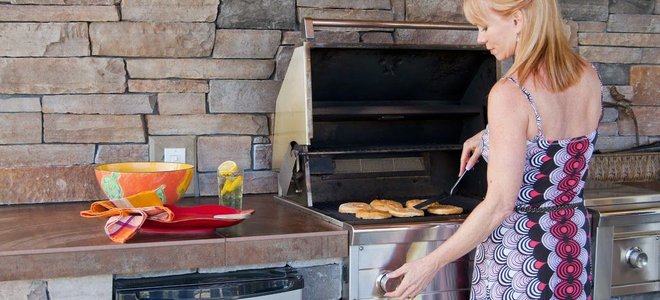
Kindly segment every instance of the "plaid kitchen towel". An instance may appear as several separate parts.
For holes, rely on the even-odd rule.
[[[124,243],[135,235],[144,222],[149,219],[167,222],[174,220],[174,215],[172,211],[163,205],[157,194],[153,191],[145,191],[129,197],[116,200],[106,200],[93,202],[89,210],[81,211],[80,215],[87,218],[100,217],[109,217],[105,225],[105,232],[111,240],[115,242]]]

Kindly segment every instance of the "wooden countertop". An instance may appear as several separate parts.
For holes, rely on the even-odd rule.
[[[90,202],[26,205],[0,206],[0,281],[82,276],[104,274],[127,274],[198,268],[204,268],[344,257],[348,255],[348,234],[346,230],[307,214],[289,205],[274,200],[272,195],[246,195],[243,209],[255,209],[254,216],[232,227],[218,229],[213,233],[139,233],[125,244],[114,243],[105,234],[103,229],[106,219],[102,218],[87,219],[79,216],[79,211],[89,209]],[[179,205],[186,206],[208,204],[217,204],[217,197],[184,198]]]

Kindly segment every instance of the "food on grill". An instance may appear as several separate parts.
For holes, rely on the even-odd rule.
[[[402,208],[403,206],[402,204],[396,201],[390,200],[379,199],[375,199],[370,202],[371,207],[377,210],[383,211],[388,213],[390,209],[397,208]]]
[[[428,199],[413,199],[406,201],[406,202],[405,206],[409,208],[414,208],[414,206],[419,204],[427,200]],[[436,202],[433,203],[428,205],[422,208],[423,209],[427,209],[430,207],[438,207],[440,204]]]
[[[390,214],[396,217],[409,217],[424,216],[424,211],[419,209],[411,208],[407,208],[409,207],[403,208],[404,207],[400,208],[393,208],[389,210]]]
[[[386,219],[392,217],[392,216],[389,212],[378,210],[372,208],[370,209],[360,209],[356,212],[355,216],[358,218],[363,219]]]
[[[430,207],[426,210],[430,213],[438,215],[443,215],[460,214],[463,212],[463,208],[457,206],[449,205],[439,205],[436,207]]]
[[[355,213],[360,209],[369,209],[372,207],[368,204],[363,202],[346,202],[348,203],[343,203],[339,206],[338,211],[341,213]]]

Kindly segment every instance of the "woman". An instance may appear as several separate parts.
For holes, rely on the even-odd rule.
[[[403,276],[400,287],[385,296],[399,298],[414,297],[424,290],[439,269],[476,248],[470,299],[591,299],[591,279],[589,222],[582,198],[587,166],[594,147],[601,110],[601,87],[597,72],[587,62],[572,51],[565,36],[556,0],[464,0],[464,11],[468,20],[479,27],[478,43],[482,44],[500,61],[514,56],[513,65],[503,78],[494,85],[488,97],[488,127],[465,142],[459,173],[471,168],[481,156],[488,162],[487,178],[488,188],[485,198],[471,213],[454,235],[427,256],[405,264],[388,275],[395,278]]]

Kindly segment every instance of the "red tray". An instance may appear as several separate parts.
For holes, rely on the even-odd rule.
[[[215,219],[214,216],[224,214],[252,214],[255,210],[238,210],[230,207],[218,205],[202,205],[198,206],[187,207],[171,206],[166,206],[173,212],[175,216],[174,220],[167,222],[147,219],[139,230],[146,232],[165,233],[207,232],[213,232],[216,228],[233,226],[245,220],[247,218],[233,219]]]

